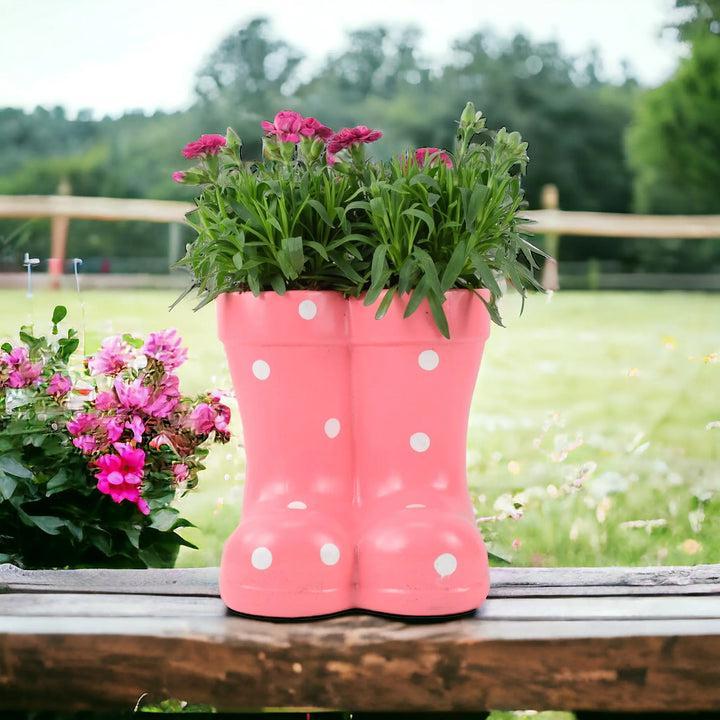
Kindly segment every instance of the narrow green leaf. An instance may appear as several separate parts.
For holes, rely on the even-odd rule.
[[[428,294],[428,300],[432,314],[438,328],[443,336],[449,339],[450,335],[447,318],[442,307],[442,300],[436,293],[431,290]]]
[[[433,219],[427,212],[420,210],[416,208],[410,208],[403,211],[402,214],[406,216],[410,216],[415,217],[423,221],[427,226],[430,234],[434,233],[435,229],[435,224]]]
[[[466,247],[464,241],[460,241],[456,246],[447,264],[440,281],[440,287],[443,293],[450,289],[455,283],[458,277],[464,268],[466,259]]]
[[[273,289],[278,295],[284,295],[286,291],[286,284],[283,277],[279,274],[274,274],[271,278],[270,282]]]
[[[382,319],[386,314],[391,305],[391,303],[395,293],[395,289],[393,288],[388,289],[378,307],[375,317],[378,320]]]
[[[425,299],[429,289],[429,285],[427,275],[423,275],[413,292],[404,313],[404,317],[406,318],[416,311],[423,299]]]

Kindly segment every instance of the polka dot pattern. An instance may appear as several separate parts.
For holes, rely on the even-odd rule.
[[[307,505],[304,502],[300,501],[293,501],[287,504],[288,509],[297,510],[303,510],[307,509]]]
[[[438,367],[440,360],[438,353],[430,348],[419,353],[418,358],[418,364],[420,368],[426,371],[433,371]]]
[[[258,359],[253,362],[252,367],[252,371],[254,376],[259,380],[263,381],[267,380],[270,376],[271,370],[269,365],[266,361],[261,359]]]
[[[434,568],[435,570],[441,578],[452,575],[456,570],[458,565],[456,557],[450,553],[443,553],[436,558],[434,562]]]
[[[339,562],[340,558],[340,551],[336,544],[330,543],[325,543],[320,550],[320,558],[323,563],[328,566],[333,566]]]
[[[341,429],[341,425],[340,421],[336,418],[329,418],[324,425],[324,431],[327,437],[331,439],[336,438],[339,434]]]
[[[426,452],[430,447],[431,441],[429,436],[423,432],[416,432],[410,436],[410,446],[414,451],[419,453]]]
[[[258,570],[267,570],[272,565],[273,557],[271,551],[266,547],[261,546],[254,549],[251,556],[251,563],[254,568]]]
[[[314,319],[318,311],[316,303],[311,300],[305,300],[301,301],[298,307],[298,312],[300,317],[305,320],[310,320]]]

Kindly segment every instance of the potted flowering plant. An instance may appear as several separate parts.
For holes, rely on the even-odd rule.
[[[51,337],[35,336],[31,327],[22,327],[17,347],[5,342],[0,350],[0,561],[31,568],[58,567],[126,567],[173,566],[180,546],[195,547],[175,531],[191,525],[172,505],[176,497],[195,487],[209,441],[227,442],[229,410],[214,392],[195,398],[182,396],[176,371],[187,355],[174,331],[152,333],[144,340],[127,335],[107,338],[98,352],[85,360],[79,371],[73,361],[79,342],[73,329],[60,337],[58,324],[66,315],[65,307],[55,308]]]
[[[175,181],[199,186],[200,192],[188,221],[198,234],[183,260],[202,304],[218,298],[219,334],[226,348],[244,427],[248,467],[243,521],[226,544],[221,565],[221,594],[230,609],[257,615],[284,616],[318,615],[355,607],[401,615],[441,615],[469,611],[480,604],[488,592],[487,555],[475,523],[466,484],[465,449],[469,405],[490,320],[501,323],[496,303],[502,291],[496,273],[508,278],[524,298],[525,286],[534,286],[534,247],[518,232],[527,146],[516,132],[487,132],[484,118],[469,102],[460,118],[454,151],[425,147],[382,162],[368,160],[365,147],[383,135],[363,125],[334,132],[315,119],[285,110],[264,123],[263,162],[245,162],[236,133],[203,136],[183,150],[196,166],[174,174]]]

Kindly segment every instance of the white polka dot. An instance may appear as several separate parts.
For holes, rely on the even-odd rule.
[[[332,566],[338,563],[340,558],[340,550],[334,543],[325,543],[320,550],[320,558],[325,565]]]
[[[251,561],[252,566],[259,570],[266,570],[271,566],[273,558],[270,550],[266,547],[258,547],[252,552]]]
[[[426,505],[422,504],[417,503],[413,504],[410,504],[406,505],[406,509],[422,509],[426,508]]]
[[[443,553],[436,558],[434,562],[434,568],[441,578],[452,575],[457,570],[457,559],[452,553]]]
[[[317,306],[314,301],[308,300],[303,300],[298,307],[298,312],[301,318],[305,320],[312,320],[316,316],[317,312]]]
[[[432,371],[438,366],[440,359],[438,354],[435,350],[428,349],[419,353],[418,358],[418,364],[421,369],[428,371]]]
[[[263,381],[268,379],[270,375],[270,367],[268,363],[264,360],[258,359],[253,362],[252,367],[252,372],[256,378]]]
[[[307,505],[304,502],[300,501],[293,501],[287,504],[288,509],[293,509],[302,510],[307,509]]]
[[[426,433],[418,432],[411,435],[410,440],[410,445],[413,450],[417,452],[424,452],[428,450],[430,446],[430,437]]]
[[[336,418],[330,418],[325,422],[324,427],[324,431],[328,438],[333,439],[337,437],[340,433],[341,427],[340,421]]]

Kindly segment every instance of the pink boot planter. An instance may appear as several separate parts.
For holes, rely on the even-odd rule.
[[[367,157],[365,147],[383,138],[381,131],[362,125],[334,131],[317,120],[286,109],[260,124],[264,131],[262,160],[246,161],[237,134],[204,135],[184,147],[183,155],[195,162],[191,169],[174,173],[174,181],[200,187],[195,208],[187,217],[197,235],[180,264],[187,268],[202,305],[217,299],[220,337],[226,349],[244,429],[247,466],[243,518],[223,549],[220,577],[221,596],[231,610],[260,617],[301,618],[357,609],[402,616],[448,616],[476,610],[488,594],[488,560],[467,489],[465,456],[468,414],[490,320],[502,324],[497,306],[506,278],[524,298],[526,285],[542,289],[534,279],[536,249],[524,237],[522,176],[527,162],[527,145],[516,131],[487,132],[484,115],[467,102],[456,125],[454,151],[431,147],[411,149],[382,161]]]
[[[219,300],[219,330],[227,352],[243,423],[247,458],[247,480],[242,521],[225,546],[221,566],[220,588],[223,600],[233,611],[286,618],[319,615],[355,608],[407,616],[431,616],[463,613],[479,606],[488,593],[488,558],[476,524],[466,484],[465,465],[467,418],[482,351],[489,332],[489,318],[483,302],[471,291],[451,291],[445,304],[452,340],[442,337],[426,307],[404,320],[404,304],[396,298],[383,320],[375,320],[375,309],[335,292],[293,291],[283,295],[225,294]]]

